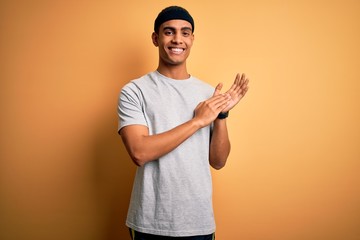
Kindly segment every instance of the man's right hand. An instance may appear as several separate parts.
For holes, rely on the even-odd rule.
[[[208,125],[214,121],[217,117],[220,112],[227,107],[229,102],[231,98],[229,94],[227,93],[223,93],[225,94],[215,94],[210,98],[205,101],[199,103],[195,109],[195,114],[193,120],[197,121],[198,124],[202,127],[204,127]],[[214,92],[221,90],[221,85],[219,90],[218,88],[219,84]]]

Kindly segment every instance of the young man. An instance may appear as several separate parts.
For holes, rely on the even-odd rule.
[[[214,239],[215,225],[212,204],[212,183],[210,165],[216,169],[221,169],[225,164],[230,151],[230,144],[227,131],[226,120],[228,113],[242,98],[248,90],[248,81],[244,75],[237,75],[233,84],[227,92],[221,94],[222,84],[218,84],[215,89],[206,83],[199,80],[188,73],[186,64],[194,39],[194,22],[192,17],[184,8],[172,6],[161,11],[155,21],[152,37],[153,44],[158,47],[159,55],[159,61],[157,70],[148,74],[125,85],[120,93],[118,109],[119,119],[119,133],[132,160],[138,167],[136,173],[126,224],[130,229],[132,239],[140,240],[157,239],[175,239],[206,240]]]

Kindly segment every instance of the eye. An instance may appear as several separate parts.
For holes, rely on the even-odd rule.
[[[191,35],[189,31],[186,31],[182,33],[183,35],[183,36],[187,37]]]
[[[165,33],[164,34],[168,36],[173,35],[173,31],[167,30],[163,32]]]

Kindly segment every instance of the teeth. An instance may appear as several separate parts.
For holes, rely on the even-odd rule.
[[[171,48],[171,51],[175,53],[180,53],[184,51],[182,48]]]

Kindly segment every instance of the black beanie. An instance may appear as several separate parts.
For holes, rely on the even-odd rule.
[[[181,7],[177,6],[171,6],[162,10],[158,15],[155,21],[154,26],[154,30],[157,34],[158,33],[160,25],[165,22],[170,20],[179,19],[187,21],[192,25],[192,32],[194,32],[194,21],[193,19],[187,10]]]

